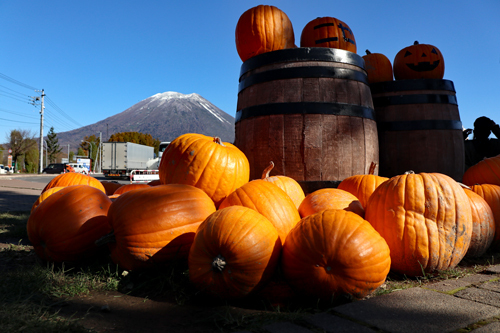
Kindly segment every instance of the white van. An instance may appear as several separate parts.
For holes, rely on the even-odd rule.
[[[76,172],[84,174],[88,174],[88,169],[83,166],[83,164],[75,163],[67,163],[67,165],[70,165],[75,171]]]

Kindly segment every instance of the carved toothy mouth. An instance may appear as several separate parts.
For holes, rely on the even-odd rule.
[[[437,60],[432,63],[428,62],[420,62],[417,64],[406,64],[410,69],[418,72],[431,71],[437,68],[440,62],[440,60]]]

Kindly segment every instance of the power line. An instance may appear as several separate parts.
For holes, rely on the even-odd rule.
[[[73,119],[69,116],[60,108],[56,105],[54,101],[53,101],[48,97],[46,97],[46,99],[47,103],[60,113],[70,121],[74,123],[75,125],[79,127],[83,127],[83,125],[82,125]]]
[[[0,118],[0,120],[3,120],[13,122],[23,123],[30,124],[37,124],[39,123],[26,122],[22,121],[12,120],[8,119]]]
[[[1,78],[10,82],[18,85],[31,90],[37,90],[37,89],[31,86],[21,82],[8,76],[4,74],[0,73],[0,78]]]
[[[31,103],[29,99],[23,100],[19,98],[16,96],[11,96],[7,95],[0,90],[0,95],[2,95],[6,97],[12,98],[12,99],[27,103]]]

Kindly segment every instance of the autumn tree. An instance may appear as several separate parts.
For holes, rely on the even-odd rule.
[[[38,141],[34,138],[36,137],[30,133],[32,132],[28,130],[24,130],[18,129],[20,130],[12,130],[8,136],[7,135],[8,145],[12,149],[12,153],[11,153],[13,161],[18,162],[18,159],[34,148],[37,148]],[[22,167],[22,165],[18,165],[18,167]]]
[[[130,142],[144,145],[154,147],[154,153],[158,155],[159,145],[161,141],[158,139],[154,139],[151,134],[147,134],[136,132],[122,132],[118,133],[112,134],[109,140],[111,142]]]
[[[53,127],[51,127],[47,136],[47,150],[49,163],[55,163],[57,156],[62,150],[58,143],[58,139]]]

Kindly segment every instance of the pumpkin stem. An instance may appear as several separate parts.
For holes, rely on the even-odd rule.
[[[408,170],[410,171],[407,171],[404,173],[405,175],[410,174],[414,174],[416,173],[412,170]]]
[[[219,254],[215,257],[212,263],[212,269],[216,272],[221,272],[224,270],[226,263],[225,259]]]
[[[95,241],[95,245],[99,247],[105,244],[113,242],[116,242],[114,231],[112,231],[112,232],[106,235]]]
[[[274,167],[274,163],[275,162],[271,161],[269,166],[267,167],[266,168],[263,172],[261,178],[262,179],[268,178],[270,176],[270,172]]]
[[[419,43],[420,42],[416,41],[415,40],[414,45],[419,45]]]
[[[367,48],[366,53],[367,55],[371,54],[371,53]]]
[[[219,137],[214,137],[213,142],[214,142],[224,147],[225,147],[225,146],[222,141]]]
[[[376,168],[377,163],[376,165],[376,163],[372,161],[370,165],[369,172],[368,174],[371,175],[373,175]]]

